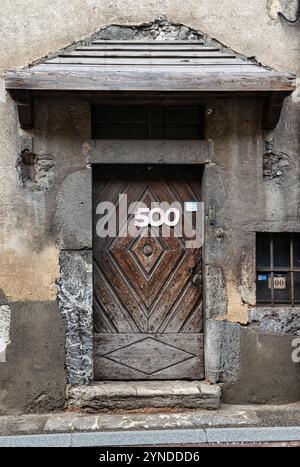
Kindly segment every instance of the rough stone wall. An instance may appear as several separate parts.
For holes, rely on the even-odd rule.
[[[90,384],[93,380],[93,343],[92,336],[93,332],[92,309],[93,290],[92,285],[92,254],[91,250],[83,250],[81,251],[71,250],[61,252],[61,260],[60,277],[58,281],[58,302],[65,326],[66,337],[65,344],[65,362],[68,382],[74,384]]]
[[[76,255],[78,250],[91,249],[89,210],[90,170],[86,165],[83,148],[84,141],[91,137],[88,124],[89,106],[83,101],[40,99],[36,104],[36,129],[30,132],[19,131],[15,105],[4,89],[4,80],[0,80],[0,174],[1,180],[0,227],[0,413],[59,408],[63,406],[66,377],[64,366],[64,325],[69,322],[67,312],[63,322],[57,303],[57,282],[60,276],[61,251]],[[216,161],[206,168],[206,178],[213,181],[213,188],[207,197],[216,203],[217,226],[209,231],[206,250],[207,320],[206,330],[212,337],[207,344],[207,371],[212,380],[224,382],[225,399],[232,401],[270,401],[300,399],[298,371],[290,360],[291,340],[298,328],[295,312],[290,326],[288,308],[281,313],[255,309],[254,265],[254,231],[259,230],[299,230],[299,195],[300,93],[299,88],[286,102],[279,124],[273,134],[261,134],[258,124],[260,105],[254,102],[247,104],[248,113],[236,103],[232,107],[223,102],[213,102],[209,126],[210,137],[215,140]],[[288,16],[293,14],[296,1],[280,0],[188,0],[183,3],[177,0],[141,1],[118,0],[113,3],[105,0],[62,0],[58,2],[44,2],[41,9],[41,0],[3,0],[1,4],[0,27],[1,34],[0,73],[24,66],[103,29],[103,34],[112,34],[112,28],[105,29],[109,25],[130,25],[147,24],[162,14],[175,23],[180,23],[180,38],[190,37],[190,28],[218,40],[225,46],[275,69],[299,72],[300,66],[299,24],[294,26],[285,23],[276,13],[280,7]],[[153,38],[174,37],[174,26],[166,25],[163,33],[156,28],[149,31]],[[127,33],[141,38],[140,28],[126,28]],[[24,146],[24,138],[33,137],[32,147]],[[242,220],[245,209],[250,206],[249,214]]]

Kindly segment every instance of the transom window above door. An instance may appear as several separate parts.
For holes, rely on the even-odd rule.
[[[256,276],[257,303],[275,306],[282,304],[295,305],[300,306],[300,233],[258,233],[256,239],[256,258],[257,278]]]
[[[92,127],[92,139],[174,139],[178,140],[183,139],[195,140],[204,138],[204,112],[202,106],[152,105],[93,105],[91,109]]]

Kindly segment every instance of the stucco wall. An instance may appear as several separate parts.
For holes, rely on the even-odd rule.
[[[0,188],[1,192],[0,215],[0,305],[6,306],[0,324],[10,328],[6,351],[0,362],[0,412],[39,410],[62,406],[64,402],[65,377],[62,321],[57,311],[55,283],[59,275],[59,248],[69,249],[90,247],[85,231],[89,219],[81,219],[85,214],[85,199],[73,200],[82,228],[78,228],[73,216],[63,223],[67,212],[64,202],[69,184],[76,188],[76,172],[87,171],[81,142],[88,137],[86,105],[78,103],[74,107],[71,102],[55,103],[43,100],[37,103],[38,117],[33,150],[44,162],[49,154],[54,157],[55,166],[51,165],[54,184],[37,190],[24,187],[20,181],[17,168],[22,146],[21,136],[31,134],[19,131],[15,106],[0,80]],[[0,59],[0,75],[6,70],[18,68],[85,37],[110,24],[136,24],[151,21],[160,14],[207,34],[234,50],[279,70],[300,71],[300,53],[299,24],[293,27],[279,19],[276,14],[279,4],[284,8],[289,2],[282,0],[234,0],[140,1],[138,9],[136,1],[64,0],[49,2],[45,0],[3,0],[1,4],[0,27],[1,42]],[[254,304],[253,273],[251,258],[253,250],[253,232],[271,224],[281,229],[289,222],[297,221],[299,197],[299,170],[298,166],[300,125],[299,111],[300,100],[299,89],[287,101],[278,127],[273,135],[255,134],[255,140],[239,149],[235,130],[243,113],[236,110],[234,115],[218,105],[214,106],[210,127],[219,127],[211,136],[217,143],[218,170],[232,181],[225,193],[221,183],[217,197],[217,220],[226,235],[218,241],[211,231],[211,251],[215,250],[215,257],[210,257],[213,281],[223,281],[227,299],[216,312],[223,334],[253,332],[243,327],[248,320],[249,310]],[[261,169],[265,138],[272,141],[274,152],[282,152],[288,155],[291,164],[282,175],[270,180],[262,177]],[[239,210],[241,200],[252,204],[250,180],[254,182],[260,207],[260,216],[248,218],[242,234],[228,226],[230,221],[229,209]],[[233,387],[242,375],[236,358],[233,362],[223,361],[223,380],[230,374],[230,364],[235,365]],[[230,356],[239,352],[241,340],[246,350],[245,338],[236,337],[234,349],[228,347]],[[234,147],[228,142],[226,121],[233,123]],[[241,189],[243,177],[249,180],[247,189],[237,198],[236,191]],[[24,348],[22,342],[27,337],[25,323],[30,331],[31,345]],[[229,400],[236,400],[239,390],[230,389]],[[43,337],[51,328],[51,338],[43,348]],[[29,369],[20,372],[20,361]],[[247,152],[247,165],[242,158],[245,148]],[[253,352],[253,362],[260,348],[256,339],[257,353]],[[297,383],[291,399],[297,398]],[[15,388],[26,388],[21,395]],[[231,245],[237,252],[231,257]],[[51,127],[50,139],[45,132]],[[291,5],[286,11],[293,14]],[[247,283],[249,273],[253,280]],[[244,399],[251,397],[246,391]],[[226,203],[220,198],[223,192]],[[8,320],[7,306],[11,312]]]
[[[300,399],[300,364],[291,360],[293,338],[300,333],[300,322],[299,311],[287,307],[271,308],[256,307],[255,286],[255,233],[262,231],[300,231],[300,221],[297,211],[299,199],[299,147],[294,139],[288,150],[289,162],[281,175],[272,179],[265,177],[262,168],[262,156],[265,151],[265,136],[260,127],[261,102],[252,99],[226,100],[221,99],[210,102],[211,115],[207,123],[209,136],[214,142],[214,151],[212,162],[206,166],[204,174],[204,194],[206,203],[214,203],[216,212],[215,226],[207,226],[205,246],[206,312],[206,373],[209,380],[223,382],[223,400],[234,403],[241,402],[273,403]],[[294,138],[299,138],[299,116],[297,121],[289,119],[289,124],[293,126]],[[274,137],[278,138],[282,131],[284,120],[280,123]],[[286,102],[283,118],[288,107],[294,104]]]

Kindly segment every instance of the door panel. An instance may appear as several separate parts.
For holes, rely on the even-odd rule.
[[[94,207],[94,241],[93,245],[94,263],[94,372],[96,380],[111,379],[203,379],[202,288],[201,259],[201,249],[186,248],[185,238],[176,238],[172,229],[169,237],[151,237],[147,228],[136,239],[130,236],[110,238],[99,238],[96,234],[96,223],[99,216],[95,215],[96,206],[103,201],[111,201],[116,208],[117,216],[119,207],[118,195],[126,192],[129,202],[143,201],[149,208],[152,201],[170,202],[201,201],[201,172],[199,168],[130,166],[124,167],[116,167],[94,169],[93,201]],[[124,226],[118,226],[119,232]]]
[[[203,338],[202,334],[155,334],[142,333],[138,334],[95,334],[95,352],[94,357],[95,375],[105,379],[187,379],[203,377]]]

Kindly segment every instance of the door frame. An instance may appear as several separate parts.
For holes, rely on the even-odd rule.
[[[175,364],[173,369],[173,375],[168,378],[163,376],[152,377],[148,375],[143,376],[141,373],[136,377],[132,375],[132,381],[142,380],[146,381],[157,380],[163,381],[168,379],[173,380],[179,379],[188,380],[197,379],[201,380],[205,379],[204,354],[204,322],[203,283],[202,277],[201,286],[201,310],[202,326],[201,331],[190,331],[191,334],[172,331],[164,333],[157,331],[152,332],[144,330],[139,333],[128,331],[121,334],[111,334],[104,331],[93,332],[93,344],[98,351],[94,356],[93,362],[95,367],[95,378],[98,374],[97,382],[108,380],[122,380],[121,376],[116,374],[120,371],[116,369],[112,370],[113,376],[109,377],[109,365],[104,363],[103,371],[107,375],[99,377],[99,362],[105,360],[106,353],[115,352],[121,350],[122,346],[135,345],[139,342],[139,335],[143,338],[153,336],[161,345],[164,343],[177,347],[177,342],[170,341],[176,334],[178,341],[178,350],[190,352],[195,352],[194,357],[192,360],[194,367],[193,373],[188,374],[190,370],[185,369],[185,376],[182,376],[183,368],[179,371]],[[183,179],[184,183],[188,184],[189,179],[199,183],[199,201],[202,201],[202,192],[203,164],[194,164],[192,169],[190,164],[151,164],[147,162],[142,164],[123,164],[118,163],[114,164],[93,164],[93,184],[98,175],[103,176],[105,190],[107,186],[107,177],[109,177],[114,169],[118,170],[121,178],[124,170],[131,174],[133,169],[144,170],[151,166],[156,173],[163,173],[162,181],[167,180],[170,175],[170,182],[172,185],[172,178],[169,173],[175,174],[179,171],[183,173]],[[97,241],[94,230],[96,221],[95,216],[97,201],[94,205],[94,186],[92,186],[93,196],[93,241],[92,245],[93,261],[93,268],[95,267],[94,258],[95,253],[98,265],[101,269],[101,261],[97,253]],[[97,281],[94,283],[94,269],[93,271],[93,283],[95,286],[97,298],[101,301],[101,287],[97,286]],[[201,253],[201,266],[204,262],[202,256],[203,246],[194,248]],[[196,347],[199,340],[201,344],[201,349],[197,354]],[[185,335],[187,339],[185,349],[182,339]],[[114,346],[120,339],[121,347]],[[102,344],[105,349],[105,354],[101,354]],[[101,187],[95,183],[96,191]],[[198,379],[195,375],[198,367]],[[172,171],[172,167],[176,168],[176,172]],[[95,301],[93,297],[93,313]],[[140,152],[144,148],[140,145]],[[130,340],[124,342],[122,338]],[[104,311],[106,307],[102,304]],[[183,264],[188,264],[186,260]],[[195,360],[200,360],[196,364]],[[135,367],[131,367],[133,371]],[[177,372],[177,376],[173,376]],[[129,377],[125,379],[131,380]],[[98,272],[95,272],[96,277]],[[96,174],[94,173],[95,168]]]
[[[66,327],[67,342],[65,363],[68,383],[73,385],[82,384],[92,384],[94,380],[93,373],[93,290],[92,249],[78,251],[65,251],[61,252],[59,288],[59,305]],[[207,205],[207,196],[219,175],[214,159],[213,142],[209,140],[180,141],[164,140],[97,140],[87,139],[83,145],[83,150],[87,164],[87,168],[77,187],[87,193],[87,185],[90,192],[88,203],[90,203],[89,210],[92,215],[92,168],[94,164],[100,165],[115,164],[134,164],[169,165],[176,164],[202,166],[202,198]],[[210,261],[210,254],[209,241],[214,229],[206,226],[204,244],[202,249],[203,267],[203,322],[204,344],[204,366],[205,378],[214,383],[218,381],[221,363],[222,339],[222,323],[212,319],[215,311],[215,304],[213,300],[213,294],[207,294],[208,282],[213,287],[213,279],[206,266]],[[75,279],[77,287],[82,288],[82,297],[76,295],[73,284]],[[79,326],[74,327],[74,313],[78,316]],[[92,218],[90,220],[90,238],[92,238]],[[70,282],[70,270],[74,272]]]
[[[199,176],[202,183],[204,177],[205,165],[210,164],[213,150],[212,140],[182,140],[178,141],[172,140],[91,140],[88,152],[88,160],[92,168],[111,165],[119,166],[132,164],[133,165],[150,165],[161,166],[172,165],[189,167],[192,165],[199,168]],[[205,285],[205,248],[203,244],[202,250],[203,272],[203,281],[202,285],[203,289],[203,324],[204,346],[204,368],[205,378],[207,378],[206,371],[206,340]],[[202,185],[202,200],[203,198],[203,183]]]

